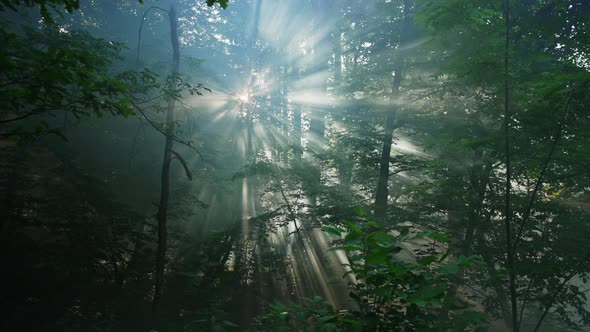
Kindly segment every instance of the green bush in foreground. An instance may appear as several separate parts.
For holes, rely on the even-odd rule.
[[[447,243],[446,235],[434,232],[411,232],[409,227],[403,227],[396,231],[388,231],[376,222],[367,222],[359,226],[347,221],[345,228],[329,226],[323,227],[324,231],[337,237],[331,251],[340,250],[345,251],[350,263],[345,265],[348,271],[346,275],[350,280],[350,297],[358,305],[358,310],[337,310],[319,297],[304,298],[301,304],[272,304],[269,313],[259,319],[259,330],[264,331],[429,331],[436,330],[441,331],[486,330],[483,326],[485,319],[482,314],[471,309],[456,296],[456,286],[452,281],[457,281],[464,268],[475,265],[475,258],[462,256],[452,260],[448,259],[448,254],[444,254],[430,248],[414,252],[415,260],[402,254],[402,244],[411,242],[434,243]]]

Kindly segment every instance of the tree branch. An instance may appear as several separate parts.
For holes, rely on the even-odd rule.
[[[296,231],[289,233],[291,234],[295,232],[299,233],[301,231],[300,230],[297,224],[297,219],[295,214],[289,201],[288,200],[284,191],[281,183],[279,179],[273,173],[273,179],[274,177],[275,181],[279,187],[282,197],[285,202],[288,211],[291,218],[292,219],[296,229]]]
[[[192,175],[190,171],[190,169],[187,162],[186,161],[181,155],[174,150],[170,150],[181,163],[184,169],[189,180],[192,180]]]
[[[24,115],[13,118],[2,120],[0,120],[0,124],[8,123],[24,119],[37,114],[41,114],[37,112],[29,112],[31,113],[24,114]]]
[[[578,272],[576,271],[572,271],[569,275],[564,278],[564,279],[553,294],[552,293],[550,298],[551,298],[555,299],[563,290],[565,286],[572,278],[578,274]],[[537,332],[546,316],[555,303],[555,300],[554,300],[548,304],[540,318],[535,327],[534,332]]]
[[[568,99],[565,105],[564,111],[559,122],[550,150],[545,160],[541,171],[537,179],[532,193],[523,216],[522,222],[520,224],[514,242],[513,249],[511,254],[513,257],[516,252],[516,249],[525,226],[530,216],[535,199],[549,165],[552,159],[557,146],[558,141],[560,140],[567,116],[571,102],[573,99],[573,93]]]
[[[166,137],[167,137],[178,143],[179,143],[187,147],[196,152],[203,161],[206,161],[198,149],[197,149],[192,145],[187,142],[184,141],[177,137],[177,136],[169,134],[160,128],[159,127],[156,123],[145,114],[144,110],[135,103],[136,102],[130,101],[133,106],[140,115],[146,119],[146,120],[153,128]]]

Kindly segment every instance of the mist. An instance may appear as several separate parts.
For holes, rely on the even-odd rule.
[[[583,1],[515,0],[228,0],[55,0],[39,1],[1,0],[0,5],[0,232],[2,331],[584,331],[590,329],[590,176],[590,5]]]

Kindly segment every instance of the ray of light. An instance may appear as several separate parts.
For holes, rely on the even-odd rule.
[[[399,153],[404,154],[409,154],[416,155],[422,157],[431,157],[431,155],[427,153],[416,145],[408,138],[403,136],[399,136],[395,141],[394,145],[392,146],[392,150],[391,154],[394,155]]]
[[[195,109],[195,115],[204,114],[208,122],[200,122],[199,126],[226,138],[231,143],[237,170],[247,162],[249,139],[255,151],[262,151],[262,158],[273,158],[272,141],[284,146],[292,145],[293,109],[297,108],[302,114],[301,144],[311,153],[318,152],[324,138],[310,131],[310,123],[314,120],[320,120],[318,110],[340,105],[345,102],[330,95],[325,91],[331,75],[327,65],[331,55],[331,43],[327,42],[333,29],[333,22],[327,21],[310,24],[310,12],[296,0],[263,1],[258,29],[259,37],[271,45],[277,58],[271,66],[255,67],[260,64],[240,64],[235,66],[236,71],[232,73],[210,73],[222,77],[224,82],[207,84],[215,93],[186,98],[186,103]],[[329,246],[329,239],[318,229],[313,230],[307,239],[300,242],[292,233],[301,226],[301,220],[294,220],[269,237],[274,246],[283,248],[294,264],[291,271],[296,283],[298,296],[312,296],[311,291],[316,290],[332,304],[337,304],[340,300],[333,283],[342,281],[340,264],[347,263],[344,253],[331,253],[327,259],[325,254]],[[255,203],[258,198],[254,179],[246,177],[236,184],[236,217],[241,219],[241,229],[246,243],[250,230],[249,218],[256,216]],[[287,81],[286,94],[276,97],[277,86],[285,83],[283,79]],[[277,67],[281,68],[286,78],[278,78]],[[251,120],[252,137],[248,137],[247,125]],[[216,39],[225,41],[228,37],[220,34]],[[282,104],[271,98],[286,98]],[[280,107],[280,113],[273,107]]]

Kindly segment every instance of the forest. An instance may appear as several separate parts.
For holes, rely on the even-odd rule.
[[[0,281],[1,331],[93,332],[304,331],[330,332],[415,331],[590,331],[590,7],[586,0],[0,0]]]

